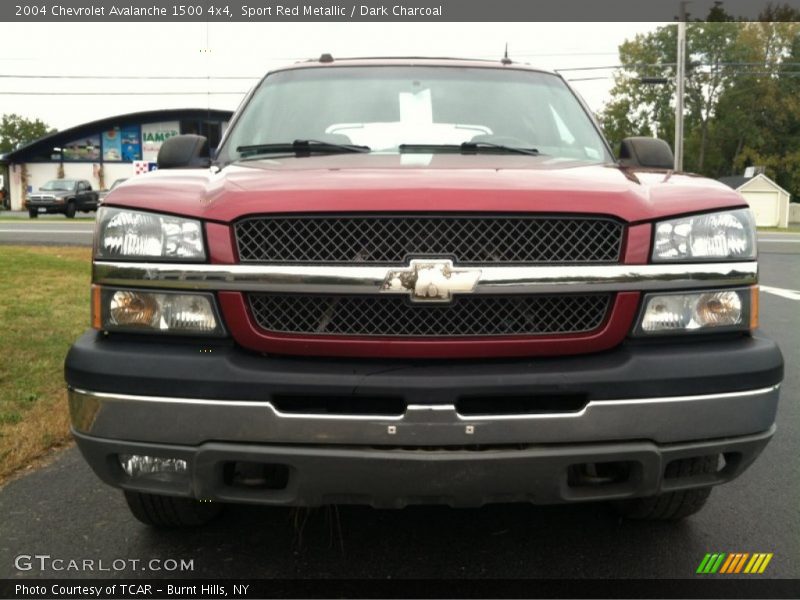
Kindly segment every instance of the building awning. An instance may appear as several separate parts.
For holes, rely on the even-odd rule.
[[[138,112],[113,116],[86,123],[47,135],[15,150],[0,156],[0,162],[11,163],[23,163],[52,152],[53,148],[61,147],[83,136],[100,133],[117,126],[136,125],[146,123],[194,119],[199,120],[228,121],[232,116],[232,111],[213,109],[198,109],[173,109]]]

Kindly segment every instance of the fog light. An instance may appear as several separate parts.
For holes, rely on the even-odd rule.
[[[750,311],[751,294],[749,289],[719,290],[694,293],[666,294],[653,294],[645,296],[644,307],[637,333],[642,334],[654,334],[703,332],[707,330],[749,330],[751,325]]]
[[[99,294],[98,309],[102,318],[93,317],[93,322],[100,329],[112,331],[149,332],[191,335],[224,335],[224,331],[217,314],[214,298],[211,294],[166,292],[160,293],[138,290],[101,288],[99,292],[95,290],[94,294]]]
[[[118,458],[123,471],[129,476],[134,478],[157,474],[184,474],[187,470],[187,461],[181,459],[157,457],[145,455],[131,455],[121,454]]]

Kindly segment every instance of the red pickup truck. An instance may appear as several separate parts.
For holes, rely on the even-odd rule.
[[[271,72],[246,97],[211,159],[204,137],[180,135],[164,143],[157,170],[110,192],[98,214],[93,260],[92,327],[69,351],[65,368],[74,437],[87,461],[103,480],[122,489],[136,518],[155,526],[198,525],[215,516],[226,502],[292,506],[356,502],[385,508],[428,502],[472,507],[492,502],[546,503],[608,501],[632,518],[678,519],[700,510],[714,485],[736,478],[753,462],[772,436],[784,363],[777,345],[758,332],[756,238],[753,218],[742,196],[716,181],[673,171],[670,146],[650,138],[627,138],[616,160],[586,105],[559,75],[515,63],[416,58],[337,60],[328,55]]]

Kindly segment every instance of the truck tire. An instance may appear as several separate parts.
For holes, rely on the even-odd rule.
[[[193,527],[203,525],[211,521],[222,512],[223,505],[215,503],[203,503],[191,498],[166,496],[136,492],[125,490],[124,493],[128,506],[134,517],[144,524],[154,527],[163,528]]]
[[[73,201],[69,201],[66,206],[65,213],[66,217],[69,218],[74,218],[76,213],[76,209],[75,202]]]
[[[38,210],[34,209],[29,209],[28,211],[29,215],[29,218],[38,218]]]
[[[631,499],[616,503],[615,507],[620,514],[626,518],[640,520],[679,520],[699,512],[704,506],[711,492],[711,487],[705,487],[664,493],[653,497]],[[668,465],[665,473],[667,477],[696,475],[715,472],[717,468],[717,456],[706,456],[674,461]]]

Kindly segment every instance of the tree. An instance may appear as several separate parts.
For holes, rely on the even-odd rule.
[[[719,117],[717,126],[733,171],[740,173],[745,167],[753,165],[765,166],[768,176],[795,195],[800,194],[800,156],[797,141],[800,130],[800,102],[798,98],[800,69],[800,24],[784,20],[798,15],[797,11],[787,15],[785,7],[768,8],[764,21],[745,24],[740,37],[740,43],[745,53],[744,63],[751,66],[742,70],[734,83],[720,101],[718,111]]]
[[[6,153],[55,131],[57,131],[38,119],[32,121],[16,114],[4,114],[0,120],[0,154]]]
[[[677,53],[677,26],[668,25],[626,41],[619,48],[621,68],[614,74],[615,84],[611,92],[612,100],[606,105],[601,117],[609,135],[618,143],[624,135],[656,135],[665,139],[672,139],[674,127],[675,72]],[[686,138],[684,142],[687,170],[703,171],[710,143],[709,132],[715,107],[731,80],[732,63],[736,63],[741,57],[736,43],[741,27],[717,4],[711,10],[704,21],[692,22],[687,28],[687,40],[685,94],[685,126]],[[653,79],[666,81],[660,84],[649,84]]]
[[[800,82],[800,12],[787,6],[768,6],[756,22],[733,21],[718,2],[703,21],[692,21],[687,24],[687,43],[684,158],[685,168],[714,178],[742,172],[745,166],[765,165],[768,175],[794,194],[800,193]],[[676,26],[668,25],[624,42],[619,49],[621,68],[615,72],[611,98],[601,113],[601,121],[610,140],[615,144],[630,135],[654,135],[672,141],[674,128]],[[667,82],[659,85],[648,85],[642,81],[656,78]]]

